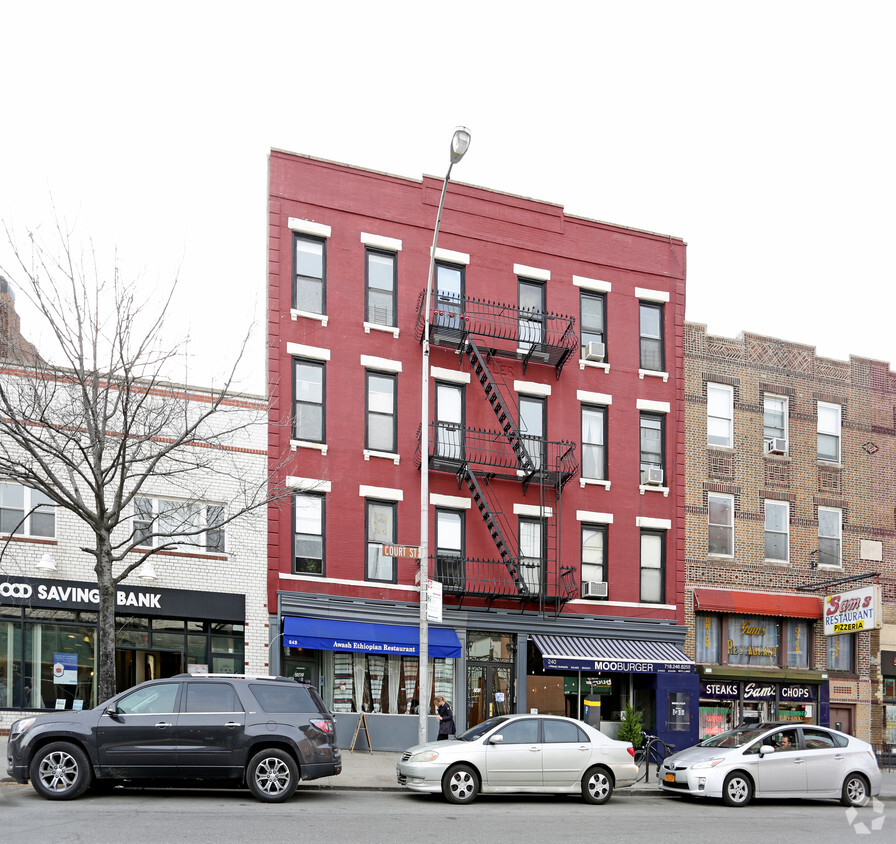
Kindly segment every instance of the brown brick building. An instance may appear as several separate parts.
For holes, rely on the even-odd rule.
[[[696,660],[701,677],[700,730],[702,736],[749,718],[795,719],[836,726],[878,744],[894,737],[885,733],[896,712],[889,653],[896,650],[896,495],[893,482],[896,463],[896,378],[887,363],[851,356],[848,362],[819,358],[812,347],[747,333],[735,339],[707,335],[705,325],[685,323],[686,508],[685,613],[689,631],[684,650]],[[825,596],[879,585],[882,596],[883,628],[825,637],[824,633]]]

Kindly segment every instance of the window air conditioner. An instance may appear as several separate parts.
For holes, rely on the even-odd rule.
[[[582,587],[581,594],[583,598],[603,598],[607,597],[608,591],[608,584],[605,582],[590,581],[582,583]]]
[[[787,440],[783,438],[772,438],[765,441],[765,454],[777,454],[784,455],[787,451]]]
[[[604,343],[597,341],[592,341],[587,343],[585,350],[585,359],[591,361],[603,361],[605,356],[605,348]]]
[[[649,467],[641,470],[641,483],[647,485],[655,485],[662,486],[663,482],[663,469],[656,467]]]

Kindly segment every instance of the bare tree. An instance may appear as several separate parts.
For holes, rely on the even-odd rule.
[[[2,269],[32,303],[50,339],[41,354],[59,360],[55,364],[25,350],[24,360],[8,360],[0,377],[0,475],[39,492],[57,507],[73,513],[89,530],[93,542],[80,549],[91,557],[99,589],[97,679],[99,701],[115,694],[115,586],[152,556],[178,547],[203,543],[228,523],[263,507],[286,494],[277,471],[253,480],[226,459],[234,444],[248,439],[252,426],[266,424],[266,410],[231,393],[235,372],[245,352],[248,335],[236,346],[229,376],[213,389],[197,390],[175,384],[170,375],[184,361],[185,344],[165,337],[165,316],[171,304],[177,280],[155,306],[136,281],[124,281],[116,255],[108,274],[100,269],[94,250],[78,251],[70,231],[57,221],[58,246],[48,247],[32,235],[24,249],[7,229],[15,267]],[[210,476],[230,475],[237,493],[223,506],[205,507]],[[162,486],[175,502],[160,513],[140,505]],[[14,358],[14,346],[5,351]]]

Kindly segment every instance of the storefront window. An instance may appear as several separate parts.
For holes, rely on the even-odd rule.
[[[726,701],[701,701],[699,709],[699,736],[701,740],[721,733],[735,727],[734,716],[735,703]]]
[[[854,634],[841,634],[827,637],[827,666],[829,670],[849,672],[853,671],[853,650]]]
[[[702,614],[697,614],[695,627],[696,639],[696,663],[719,663],[720,628],[720,618],[714,615]]]
[[[93,706],[95,698],[95,627],[25,623],[25,655],[23,677],[23,705],[38,708],[86,709]]]
[[[754,616],[728,616],[727,662],[732,665],[767,666],[779,666],[779,627],[776,619]]]
[[[795,668],[809,668],[809,625],[807,621],[787,621],[787,666]]]
[[[891,746],[896,745],[896,705],[889,704],[885,706],[885,741]]]
[[[467,636],[467,659],[475,661],[504,662],[513,662],[514,656],[514,637],[509,634],[502,634],[470,631]]]

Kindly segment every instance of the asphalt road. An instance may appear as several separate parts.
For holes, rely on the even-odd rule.
[[[92,844],[187,842],[191,844],[238,842],[323,842],[345,844],[352,842],[431,842],[437,844],[456,842],[578,842],[590,840],[626,842],[706,842],[730,844],[811,841],[815,844],[852,840],[863,823],[869,832],[861,839],[868,842],[892,840],[896,826],[896,806],[892,802],[869,805],[853,816],[834,801],[758,801],[743,809],[670,797],[616,796],[605,806],[590,806],[573,797],[487,797],[465,807],[454,806],[435,796],[393,792],[303,789],[285,805],[264,805],[253,800],[246,791],[200,791],[132,790],[62,802],[44,801],[29,787],[5,785],[0,786],[0,839],[12,842],[82,842]]]

